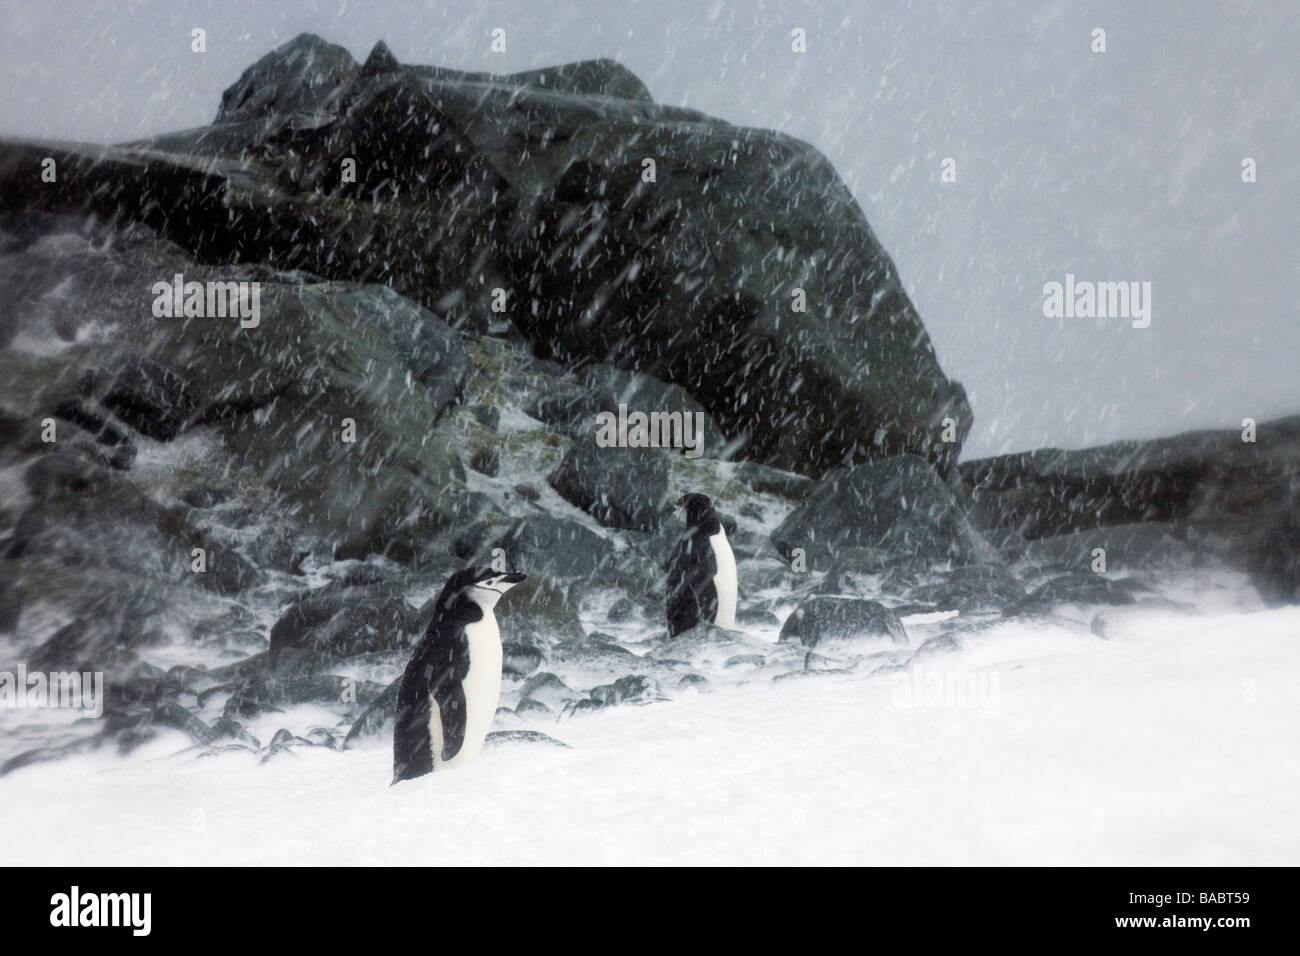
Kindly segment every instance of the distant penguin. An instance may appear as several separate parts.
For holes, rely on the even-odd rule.
[[[736,563],[724,529],[709,498],[704,494],[691,493],[682,496],[676,504],[686,520],[687,528],[678,541],[669,566],[667,612],[670,637],[676,636],[704,620],[725,628],[734,627],[738,588]]]
[[[498,572],[488,568],[471,568],[454,573],[439,595],[431,623],[406,668],[400,684],[394,733],[394,783],[460,764],[476,758],[495,716],[499,699],[503,654],[494,607],[503,594],[526,577],[522,574]]]

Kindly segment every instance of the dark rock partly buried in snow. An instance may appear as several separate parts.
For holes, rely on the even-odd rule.
[[[468,464],[472,470],[489,477],[495,477],[499,471],[501,461],[499,448],[495,446],[482,446],[472,451]]]
[[[662,449],[606,448],[598,446],[594,436],[576,441],[549,480],[552,487],[564,498],[593,516],[601,524],[615,528],[653,531],[658,528],[668,492],[668,466]]]
[[[881,549],[868,547],[851,547],[838,550],[823,580],[816,589],[820,594],[864,595],[879,587],[878,579],[880,575],[899,566],[901,557]],[[902,557],[902,562],[908,566],[913,562]]]
[[[611,706],[627,702],[645,703],[663,699],[661,690],[655,679],[642,675],[628,675],[617,680],[610,684],[597,686],[591,690],[589,698],[602,706]]]
[[[300,674],[284,677],[258,676],[240,685],[227,700],[223,710],[223,717],[233,721],[303,703],[317,703],[355,710],[365,707],[384,691],[382,685],[366,681],[356,681],[336,675]]]
[[[1086,572],[1076,572],[1055,577],[1036,588],[1021,601],[1006,610],[1007,616],[1048,613],[1054,608],[1064,604],[1085,606],[1098,605],[1130,605],[1136,603],[1135,595],[1148,590],[1138,582],[1130,578],[1110,579],[1098,574]]]
[[[804,549],[810,571],[827,567],[846,548],[873,548],[900,557],[918,556],[928,561],[962,564],[1001,563],[997,551],[977,533],[963,515],[952,493],[924,459],[909,454],[837,470],[818,483],[802,505],[794,510],[771,536],[778,551],[789,561],[795,548]]]
[[[494,731],[487,734],[484,744],[485,748],[500,746],[513,743],[544,744],[564,749],[572,749],[569,745],[555,738],[541,732],[530,730],[514,729],[516,730]]]
[[[1014,606],[1025,599],[1025,590],[1011,573],[1002,565],[976,565],[953,569],[942,582],[916,588],[910,594],[911,599],[918,602],[935,605],[938,610],[957,610],[967,613],[1001,611]]]
[[[568,702],[581,696],[566,685],[554,673],[544,672],[530,677],[520,689],[520,700],[533,700],[546,705],[552,710],[560,710]]]
[[[875,601],[829,596],[816,596],[806,599],[790,615],[781,629],[780,641],[799,640],[803,645],[811,648],[826,644],[842,642],[858,642],[885,639],[895,644],[908,644],[906,630],[894,613]]]
[[[202,570],[196,570],[192,559],[189,565],[190,580],[219,593],[229,595],[237,594],[257,584],[262,576],[258,568],[238,551],[234,535],[221,533],[216,527],[205,521],[197,509],[176,508],[164,510],[159,525],[174,539],[184,546],[186,555],[190,556],[195,547],[203,550]]]
[[[1251,544],[1246,557],[1246,565],[1252,582],[1265,602],[1271,605],[1300,604],[1300,479],[1296,486],[1288,491],[1280,507],[1273,511],[1274,518]]]
[[[205,746],[217,737],[215,731],[194,714],[173,700],[168,700],[159,703],[146,712],[131,715],[113,714],[109,716],[101,733],[102,737],[115,739],[120,753],[127,753],[155,738],[161,730],[170,729],[177,730],[187,735],[194,744]]]

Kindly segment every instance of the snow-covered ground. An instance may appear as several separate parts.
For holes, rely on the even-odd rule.
[[[125,759],[105,752],[23,769],[0,781],[4,864],[830,864],[1300,864],[1300,612],[1299,608],[1206,616],[1130,613],[1108,628],[1109,641],[1059,625],[999,624],[953,653],[895,674],[828,674],[759,682],[644,707],[624,706],[581,715],[545,728],[572,749],[516,741],[493,746],[476,764],[391,787],[391,751],[383,742],[347,752],[304,747],[261,762],[249,752],[196,756],[179,734],[158,739]]]

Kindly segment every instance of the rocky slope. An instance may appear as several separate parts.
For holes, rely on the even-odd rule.
[[[119,148],[10,143],[0,166],[0,204],[143,222],[206,262],[258,262],[332,278],[389,285],[457,327],[483,328],[507,318],[539,354],[574,363],[599,361],[683,385],[712,413],[722,431],[712,443],[745,442],[749,456],[810,474],[868,457],[915,451],[947,467],[955,461],[971,418],[964,391],[941,372],[923,326],[857,204],[821,154],[779,133],[738,127],[688,110],[654,105],[638,80],[605,60],[506,77],[398,65],[382,44],[359,66],[345,51],[306,34],[265,56],[227,92],[214,125]],[[57,160],[59,180],[33,190],[31,176],[45,156]]]
[[[0,668],[104,671],[109,693],[104,721],[7,712],[3,770],[103,745],[129,751],[166,729],[182,731],[202,751],[234,746],[265,754],[381,738],[391,718],[393,683],[428,620],[430,600],[453,569],[501,556],[531,577],[500,606],[507,678],[499,727],[527,736],[587,710],[698,693],[715,686],[852,669],[898,668],[957,647],[998,617],[1053,617],[1104,636],[1108,614],[1143,604],[1187,608],[1189,568],[1223,582],[1234,603],[1256,602],[1247,571],[1270,601],[1296,600],[1296,423],[1261,426],[1255,447],[1204,436],[1078,453],[1039,453],[953,467],[971,416],[961,389],[941,373],[918,317],[855,203],[819,154],[792,139],[653,104],[637,78],[607,60],[502,77],[398,65],[382,45],[362,64],[316,37],[301,37],[262,58],[226,93],[214,125],[119,147],[11,142],[0,151]],[[743,596],[735,632],[704,627],[670,642],[663,627],[663,562],[677,531],[665,506],[687,489],[711,494],[727,517]],[[595,446],[591,416],[618,406],[703,415],[706,455]],[[259,317],[156,315],[154,283],[257,283]],[[1111,554],[1105,574],[1090,565],[1098,545]],[[41,181],[44,158],[55,160],[56,182]],[[807,312],[791,308],[796,287],[807,293]],[[656,160],[655,181],[642,179],[643,158]]]

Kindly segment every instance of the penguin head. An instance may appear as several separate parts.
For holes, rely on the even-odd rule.
[[[690,528],[698,528],[714,534],[721,527],[721,523],[715,511],[711,500],[708,496],[698,493],[687,493],[680,497],[676,504],[676,510]]]
[[[438,601],[439,607],[448,608],[462,601],[471,601],[483,608],[492,609],[506,591],[526,579],[526,574],[502,572],[490,568],[471,567],[453,574],[444,587]]]

